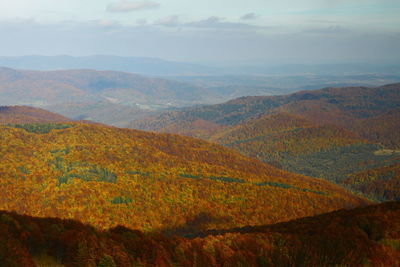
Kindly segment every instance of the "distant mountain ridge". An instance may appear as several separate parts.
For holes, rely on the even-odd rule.
[[[53,70],[78,69],[88,69],[108,71],[116,71],[129,72],[150,75],[178,75],[209,74],[217,71],[217,69],[196,64],[170,61],[156,58],[144,57],[124,57],[104,55],[98,55],[83,57],[77,57],[64,55],[56,56],[33,56],[7,57],[0,57],[0,66],[4,66],[19,69],[26,69],[46,71]]]
[[[109,55],[75,56],[63,55],[53,56],[31,55],[24,56],[0,56],[0,66],[5,66],[10,68],[40,70],[44,71],[68,69],[90,69],[97,70],[130,72],[148,75],[167,75],[165,76],[178,75],[184,76],[193,75],[224,75],[228,74],[237,75],[308,75],[356,75],[368,73],[396,75],[400,75],[400,68],[399,64],[381,63],[348,63],[326,64],[272,64],[268,63],[230,62],[223,64],[213,63],[203,64],[199,63],[181,62],[149,57],[128,57]]]
[[[123,72],[107,71],[82,70],[38,71],[18,70],[7,68],[0,68],[0,100],[3,105],[8,104],[19,105],[24,104],[39,105],[44,106],[72,102],[78,102],[107,100],[113,103],[120,103],[125,105],[138,106],[159,106],[163,107],[174,106],[181,106],[197,104],[209,102],[212,97],[211,93],[207,94],[204,89],[184,83],[163,79],[146,77],[141,75]]]

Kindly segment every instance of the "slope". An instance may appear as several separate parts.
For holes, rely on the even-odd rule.
[[[355,207],[368,202],[328,182],[286,172],[245,157],[222,146],[195,139],[175,135],[150,133],[139,131],[78,123],[63,124],[47,124],[45,130],[29,124],[19,128],[0,126],[1,143],[0,152],[2,162],[0,169],[0,189],[3,193],[0,203],[0,208],[37,216],[55,216],[63,218],[75,218],[99,227],[108,228],[119,224],[143,230],[174,229],[190,223],[193,229],[201,230],[214,228],[218,229],[250,225],[266,224],[320,213],[345,207]]]
[[[350,126],[348,128],[357,133],[361,136],[373,142],[381,144],[386,147],[390,149],[400,149],[400,108],[397,108],[386,113],[378,116],[373,117],[360,120],[356,122]]]
[[[399,201],[400,199],[400,163],[396,163],[391,165],[370,169],[354,173],[347,178],[344,183],[354,190],[356,190],[371,198],[373,198],[379,201],[384,201],[389,199]],[[397,153],[400,157],[400,152],[398,151],[392,153]]]

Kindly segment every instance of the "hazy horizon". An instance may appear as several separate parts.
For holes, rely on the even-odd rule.
[[[358,63],[366,62],[397,63],[400,59],[398,48],[400,44],[400,19],[398,15],[400,8],[400,2],[392,0],[369,0],[331,1],[303,0],[294,2],[287,0],[277,3],[269,1],[251,0],[245,2],[221,0],[212,2],[204,1],[189,1],[165,0],[161,1],[93,0],[82,1],[72,0],[53,1],[49,0],[16,0],[12,2],[0,0],[2,8],[0,12],[0,35],[4,37],[0,46],[2,56],[41,55],[69,55],[74,56],[107,55],[160,58],[173,61],[205,63],[236,63],[302,64]]]

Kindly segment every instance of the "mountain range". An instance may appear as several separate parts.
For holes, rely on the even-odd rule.
[[[26,69],[43,71],[73,69],[89,69],[107,71],[118,71],[145,74],[148,75],[180,75],[207,74],[218,71],[215,68],[202,66],[203,65],[189,63],[169,61],[157,58],[135,57],[123,57],[104,55],[97,55],[85,57],[76,57],[64,55],[56,56],[33,56],[7,57],[0,57],[0,66],[19,69]]]
[[[0,105],[28,105],[44,108],[74,119],[84,119],[121,127],[127,127],[131,121],[165,110],[173,110],[177,108],[189,106],[221,103],[239,97],[251,95],[280,95],[290,93],[305,88],[315,89],[325,85],[373,85],[400,80],[397,75],[373,75],[369,74],[340,76],[320,76],[310,75],[288,76],[244,75],[226,75],[220,76],[213,74],[197,76],[188,75],[157,77],[140,75],[126,72],[114,71],[79,69],[44,71],[18,70],[4,67],[0,67]],[[49,60],[54,63],[58,62],[56,58],[43,58],[44,65]],[[33,62],[41,61],[42,57],[38,57]],[[87,65],[83,64],[77,67],[81,68]]]

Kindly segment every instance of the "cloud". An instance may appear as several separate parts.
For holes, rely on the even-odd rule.
[[[229,30],[244,30],[265,29],[269,27],[265,27],[243,23],[231,22],[227,21],[223,18],[214,16],[209,17],[209,18],[196,21],[187,22],[185,23],[179,22],[179,16],[175,15],[171,15],[160,19],[155,21],[154,25],[158,25],[172,27],[198,28],[210,29]]]
[[[257,18],[258,17],[253,11],[252,13],[248,13],[243,15],[241,18],[243,20],[253,20]]]
[[[176,15],[171,15],[158,20],[154,23],[157,25],[170,26],[180,26],[178,21],[179,19],[180,18]]]
[[[267,28],[269,27],[265,27],[248,24],[231,22],[224,21],[224,19],[219,17],[213,16],[206,19],[187,23],[186,22],[183,26],[198,28],[206,28],[227,29],[256,29]]]
[[[152,1],[129,1],[123,0],[118,2],[110,4],[107,8],[107,11],[112,12],[127,12],[139,10],[148,9],[152,9],[157,8],[161,5],[160,4]]]

